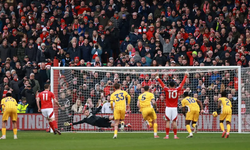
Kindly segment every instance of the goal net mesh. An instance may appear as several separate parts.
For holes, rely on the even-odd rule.
[[[186,71],[189,73],[189,77],[186,79],[184,87],[179,94],[178,119],[177,121],[178,131],[186,131],[185,124],[185,118],[182,114],[181,109],[181,105],[182,95],[184,91],[190,91],[191,95],[202,101],[205,113],[200,116],[198,122],[198,131],[205,132],[220,132],[219,121],[219,117],[214,118],[211,113],[217,109],[217,101],[220,96],[220,92],[225,90],[229,93],[228,97],[232,102],[232,113],[231,132],[238,132],[238,101],[239,97],[238,92],[239,88],[242,88],[242,102],[241,106],[242,120],[242,131],[244,132],[249,131],[250,125],[249,107],[250,105],[250,70],[242,69],[242,86],[239,87],[238,78],[238,69],[218,68],[220,69],[206,68],[201,69],[199,68],[157,68],[153,69],[147,68],[140,68],[128,69],[114,68],[78,67],[80,68],[62,67],[64,68],[52,69],[53,82],[52,89],[59,101],[61,108],[55,108],[55,112],[59,128],[63,131],[111,131],[112,129],[94,127],[85,123],[73,126],[74,127],[65,127],[63,122],[76,122],[85,118],[83,111],[87,108],[90,112],[95,110],[102,102],[106,101],[102,109],[97,115],[104,116],[108,116],[113,115],[109,104],[110,96],[114,91],[113,84],[116,83],[121,83],[121,88],[129,93],[131,97],[131,103],[130,105],[131,111],[126,113],[125,124],[129,123],[133,126],[130,128],[125,128],[125,131],[151,131],[154,129],[148,129],[147,125],[138,109],[137,104],[138,97],[141,93],[141,87],[148,85],[150,86],[150,91],[155,95],[157,106],[155,110],[157,114],[158,131],[165,131],[165,121],[163,117],[165,114],[165,93],[155,77],[156,72],[167,87],[171,80],[175,81],[177,86],[181,83]]]

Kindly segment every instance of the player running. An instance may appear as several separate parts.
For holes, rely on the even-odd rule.
[[[144,120],[146,120],[149,124],[150,127],[153,127],[154,131],[154,138],[159,138],[159,136],[157,134],[157,120],[156,122],[157,117],[153,107],[152,108],[151,101],[155,106],[155,98],[153,93],[149,92],[149,86],[144,86],[143,89],[145,90],[138,98],[137,105],[139,108],[142,114]]]
[[[227,98],[227,94],[226,91],[223,91],[221,94],[221,98],[218,99],[218,106],[217,111],[212,114],[216,113],[215,114],[215,117],[217,117],[218,113],[217,113],[219,110],[221,106],[220,122],[220,127],[223,132],[222,134],[222,138],[226,137],[224,138],[229,138],[229,136],[231,125],[230,126],[232,115],[232,106],[231,101]],[[226,121],[227,127],[227,131],[225,131],[223,123],[225,119]],[[224,135],[226,134],[226,136]]]
[[[197,126],[196,122],[197,122],[199,118],[200,109],[201,106],[201,113],[203,113],[203,106],[200,100],[197,99],[193,97],[190,97],[188,92],[184,92],[184,96],[185,98],[181,101],[182,107],[182,111],[184,115],[186,118],[186,128],[189,134],[187,137],[188,138],[189,138],[193,137],[193,133],[192,133],[190,125],[190,124],[192,120],[192,125],[196,134],[197,130]],[[186,110],[185,106],[186,107],[188,108],[188,112],[186,114]],[[200,105],[200,107],[198,106]],[[199,102],[199,105],[198,104]]]
[[[16,100],[12,97],[12,95],[10,91],[9,90],[6,94],[6,97],[1,100],[2,110],[3,110],[2,123],[2,137],[0,139],[6,139],[6,125],[9,117],[11,118],[13,125],[14,140],[15,139],[17,139],[17,122],[16,124],[17,118],[17,104]]]
[[[60,106],[58,102],[53,93],[48,90],[50,90],[50,86],[49,84],[45,84],[44,86],[45,90],[38,95],[37,99],[36,103],[37,101],[38,112],[42,112],[42,115],[48,120],[49,124],[52,129],[54,133],[54,134],[58,134],[61,135],[61,133],[58,129],[56,120],[55,122],[55,117],[54,115],[52,99],[53,99],[56,104],[57,104],[59,108]],[[41,107],[40,109],[39,101],[41,101]]]
[[[185,83],[186,78],[188,77],[188,73],[185,73],[184,79],[183,80],[179,86],[179,87],[176,88],[175,82],[173,81],[172,80],[169,84],[170,87],[169,88],[165,86],[161,79],[160,79],[158,75],[156,75],[156,78],[160,84],[163,89],[164,89],[166,97],[165,101],[166,103],[165,115],[166,123],[166,137],[163,138],[165,139],[169,139],[170,121],[174,122],[173,123],[174,139],[179,139],[177,136],[177,123],[176,123],[178,112],[177,113],[178,101],[178,94],[181,90]]]
[[[118,126],[121,120],[121,130],[125,129],[124,128],[124,122],[123,122],[125,118],[126,106],[126,98],[128,102],[127,104],[127,108],[130,109],[129,107],[131,99],[130,95],[125,91],[121,90],[121,88],[120,84],[116,83],[114,84],[115,92],[113,92],[110,99],[111,103],[111,107],[112,111],[114,109],[114,116],[115,122],[114,137],[112,138],[116,139],[117,138]],[[115,103],[115,108],[113,105],[113,103]]]
[[[99,127],[110,128],[116,126],[110,121],[114,120],[114,117],[112,116],[105,117],[97,116],[96,115],[102,108],[103,104],[102,103],[99,107],[92,112],[89,112],[89,110],[84,110],[84,114],[86,117],[80,121],[71,123],[67,122],[64,123],[65,126],[71,126],[84,123],[90,124],[90,125]],[[129,124],[125,125],[125,127],[132,127],[130,126],[132,125]],[[119,127],[121,126],[119,123]]]

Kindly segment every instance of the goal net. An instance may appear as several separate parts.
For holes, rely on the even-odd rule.
[[[200,116],[197,123],[199,132],[220,132],[219,121],[219,117],[214,118],[211,113],[217,109],[217,102],[221,91],[225,90],[229,93],[228,97],[232,103],[232,113],[231,132],[249,132],[250,128],[250,93],[250,69],[243,69],[238,66],[214,66],[212,67],[51,67],[51,91],[54,92],[59,101],[61,108],[55,107],[55,113],[58,123],[59,128],[63,131],[111,131],[112,129],[95,127],[85,123],[69,127],[64,126],[63,122],[76,122],[85,118],[83,112],[86,108],[91,112],[95,110],[102,102],[106,102],[101,110],[97,115],[104,116],[109,116],[113,115],[110,106],[110,95],[114,92],[113,83],[121,83],[121,88],[129,93],[131,97],[131,103],[130,105],[131,111],[126,113],[125,124],[129,123],[133,126],[124,130],[127,131],[152,131],[152,129],[148,129],[147,125],[138,109],[137,104],[138,97],[141,93],[141,87],[149,84],[150,90],[155,96],[157,107],[154,108],[157,114],[158,131],[165,131],[165,121],[163,117],[165,113],[165,104],[164,100],[166,96],[163,89],[155,78],[156,72],[167,87],[170,81],[175,81],[177,86],[182,82],[185,72],[189,72],[189,76],[186,80],[181,92],[178,93],[179,97],[178,118],[177,123],[178,131],[186,131],[185,124],[185,118],[182,114],[181,109],[181,105],[182,95],[184,91],[190,91],[191,95],[202,101],[205,113]]]

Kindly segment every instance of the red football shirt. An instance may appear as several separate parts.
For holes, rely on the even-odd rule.
[[[41,92],[38,97],[40,98],[41,102],[41,109],[52,108],[53,108],[52,99],[55,99],[55,97],[53,93],[49,91],[45,90],[46,91]]]
[[[169,88],[165,86],[165,85],[159,77],[158,80],[159,82],[163,88],[165,92],[166,98],[165,97],[166,107],[178,107],[178,98],[179,98],[178,94],[181,90],[185,83],[185,81],[187,77],[186,74],[183,80],[179,86],[180,87],[174,88]]]

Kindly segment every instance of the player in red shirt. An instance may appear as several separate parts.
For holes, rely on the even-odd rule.
[[[42,112],[42,115],[48,120],[49,124],[52,129],[54,133],[54,134],[58,134],[61,135],[61,133],[58,129],[56,120],[55,122],[55,117],[54,115],[52,99],[53,99],[56,104],[57,104],[59,108],[60,106],[58,102],[53,93],[48,90],[50,90],[50,86],[49,84],[45,84],[44,86],[45,90],[39,94],[37,98],[37,102],[38,112]],[[41,109],[39,103],[39,102],[41,99]]]
[[[178,103],[178,96],[179,90],[180,92],[182,88],[185,83],[187,76],[188,78],[188,73],[185,73],[185,76],[183,80],[179,86],[179,87],[176,88],[175,82],[173,81],[172,80],[169,84],[169,88],[165,86],[165,85],[159,77],[157,74],[156,78],[160,84],[163,89],[164,89],[166,96],[165,100],[166,104],[165,114],[166,122],[166,137],[163,138],[165,139],[169,139],[170,121],[174,122],[173,123],[174,139],[178,139],[177,134],[177,126],[176,122],[178,113],[177,111]]]

